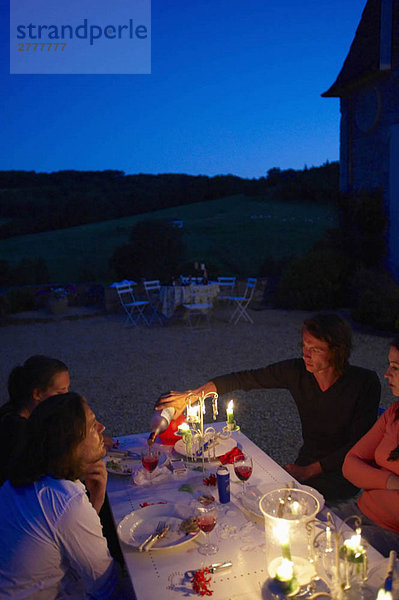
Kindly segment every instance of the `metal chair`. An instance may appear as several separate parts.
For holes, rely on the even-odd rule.
[[[256,278],[248,278],[247,281],[245,290],[243,296],[229,296],[228,299],[234,302],[235,306],[234,310],[228,322],[234,322],[236,325],[240,319],[243,318],[247,321],[253,324],[254,322],[248,313],[247,309],[253,297],[255,291],[257,280]]]
[[[236,281],[236,276],[232,277],[217,277],[217,282],[219,286],[220,290],[219,295],[218,293],[217,299],[222,301],[229,300],[229,297],[233,295],[234,293]]]
[[[164,322],[160,313],[159,310],[161,303],[161,298],[160,293],[161,289],[160,280],[154,280],[148,281],[144,280],[143,284],[149,303],[151,311],[148,319],[148,323],[151,324],[156,318],[163,326]]]
[[[185,315],[187,319],[187,325],[192,329],[210,329],[210,321],[209,316],[213,307],[212,300],[209,289],[205,286],[201,285],[193,285],[190,287],[191,299],[189,303],[183,303],[183,307],[185,308]]]
[[[149,305],[149,301],[141,300],[136,300],[133,291],[133,285],[129,283],[127,284],[117,284],[114,286],[117,291],[120,301],[127,316],[125,323],[125,326],[131,323],[136,326],[137,326],[141,319],[148,326],[149,324],[144,314],[144,309]]]

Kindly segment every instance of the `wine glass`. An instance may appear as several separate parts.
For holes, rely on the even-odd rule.
[[[212,555],[218,552],[219,548],[217,545],[209,542],[209,535],[216,525],[218,514],[218,510],[215,501],[212,501],[206,504],[199,503],[196,507],[195,514],[196,520],[199,527],[207,536],[205,544],[200,544],[198,548],[198,552],[205,555]]]
[[[142,464],[144,468],[148,474],[147,476],[151,484],[153,483],[151,475],[154,470],[155,470],[157,466],[159,461],[160,451],[152,446],[147,446],[147,448],[143,449],[141,453],[141,458]]]
[[[253,469],[253,462],[251,456],[247,454],[243,454],[238,456],[234,457],[233,463],[234,471],[237,477],[241,480],[243,484],[242,491],[243,496],[246,491],[246,483],[252,473]]]

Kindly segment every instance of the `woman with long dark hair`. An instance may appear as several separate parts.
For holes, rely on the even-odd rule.
[[[0,589],[5,596],[41,599],[71,597],[108,598],[112,598],[117,578],[117,572],[104,538],[98,513],[104,501],[107,473],[102,459],[105,453],[103,435],[104,426],[98,422],[83,396],[70,392],[47,398],[36,407],[27,421],[24,444],[11,471],[10,478],[0,488]],[[79,480],[90,474],[89,482],[85,485]],[[86,487],[90,495],[90,501],[86,493]]]
[[[345,459],[343,467],[343,473],[346,478],[355,485],[363,489],[362,493],[358,499],[339,507],[337,513],[344,518],[352,514],[357,514],[362,517],[363,525],[362,530],[366,539],[383,554],[387,556],[390,550],[399,551],[399,401],[395,401],[390,407],[385,410],[376,423],[354,446],[348,453]],[[385,377],[394,396],[399,397],[399,336],[391,342],[388,356],[389,364]]]

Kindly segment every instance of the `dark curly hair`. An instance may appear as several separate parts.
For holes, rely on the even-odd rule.
[[[343,373],[348,363],[350,354],[352,347],[352,334],[350,326],[347,322],[335,313],[319,313],[304,321],[302,328],[302,335],[305,330],[314,337],[327,343],[332,353],[332,359],[335,371],[339,376]]]
[[[61,479],[75,480],[82,476],[82,466],[76,455],[76,447],[86,438],[86,427],[85,398],[73,392],[48,397],[36,407],[27,421],[26,435],[24,445],[11,468],[9,480],[13,486],[26,486],[46,475]]]

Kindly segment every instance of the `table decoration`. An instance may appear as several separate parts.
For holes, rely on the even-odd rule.
[[[394,565],[397,556],[396,552],[392,550],[389,555],[389,559],[383,588],[380,588],[378,591],[377,600],[392,600],[393,577]]]
[[[279,592],[288,597],[296,594],[300,587],[305,586],[310,583],[316,573],[314,565],[309,559],[309,543],[313,533],[307,530],[306,525],[314,519],[319,510],[319,503],[316,497],[306,491],[289,486],[267,492],[260,500],[259,506],[264,518],[264,522],[266,542],[266,563],[269,576],[269,584],[271,591],[276,588]]]
[[[317,576],[328,588],[330,592],[325,592],[323,596],[336,600],[362,600],[375,599],[375,594],[367,587],[366,582],[368,578],[368,565],[367,544],[361,535],[361,518],[355,515],[349,517],[339,523],[331,512],[327,512],[327,521],[323,522],[316,520],[308,524],[308,533],[314,528],[314,537],[312,546],[315,551],[313,558],[317,568]],[[348,527],[351,520],[354,524],[355,532]],[[316,533],[317,529],[322,530]]]
[[[205,477],[205,460],[216,460],[216,447],[222,440],[231,437],[231,431],[216,432],[215,428],[211,426],[204,429],[204,416],[206,413],[206,400],[211,398],[213,420],[215,421],[218,414],[218,394],[215,392],[204,393],[203,391],[199,394],[189,393],[187,397],[186,418],[188,424],[191,431],[191,443],[194,449],[191,456],[195,453],[195,458],[201,459],[202,463],[203,474]]]

